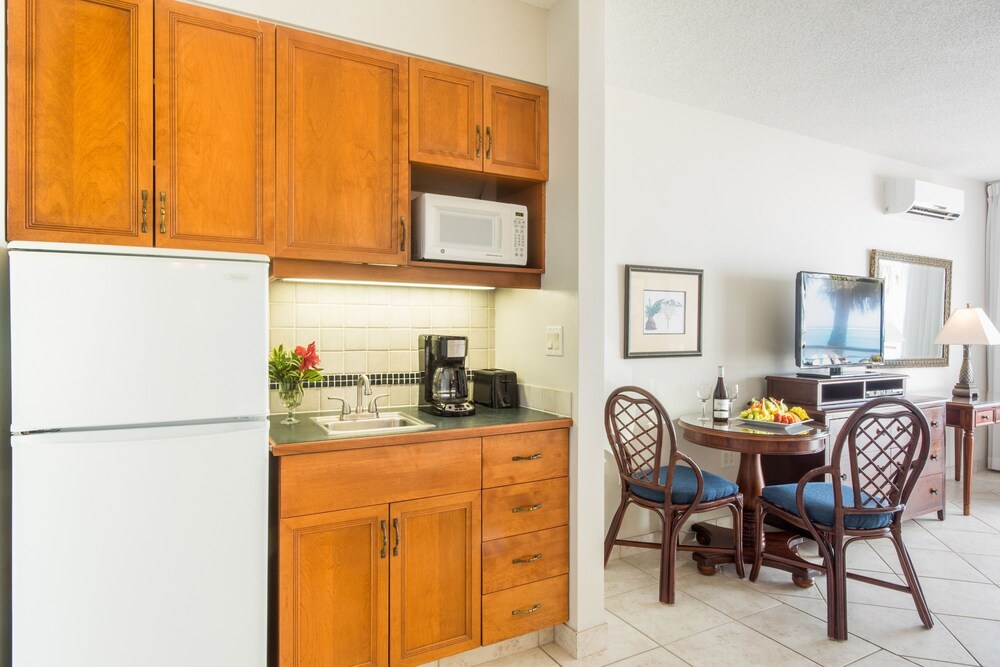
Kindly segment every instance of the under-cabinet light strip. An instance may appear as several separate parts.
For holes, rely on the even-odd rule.
[[[443,289],[484,290],[495,290],[496,288],[492,286],[461,285],[434,284],[376,281],[343,280],[341,279],[310,279],[288,278],[279,279],[288,282],[331,284],[369,285],[376,286],[409,287]]]

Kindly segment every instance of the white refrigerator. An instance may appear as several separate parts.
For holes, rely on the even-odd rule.
[[[255,255],[28,242],[9,244],[11,328],[12,438],[12,664],[27,667],[182,667],[256,666],[266,664],[268,473],[267,388],[267,257]]]

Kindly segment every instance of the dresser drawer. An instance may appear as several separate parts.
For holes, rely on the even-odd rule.
[[[568,477],[554,479],[483,490],[483,529],[482,538],[484,542],[524,533],[537,531],[568,524]]]
[[[904,519],[943,509],[945,501],[944,476],[940,472],[935,474],[925,475],[919,478],[912,491],[903,514]]]
[[[481,438],[455,440],[285,456],[279,458],[280,470],[279,507],[282,518],[326,511],[374,505],[467,491],[479,491],[481,482]]]
[[[931,426],[930,431],[930,445],[927,459],[921,475],[923,476],[943,473],[945,466],[945,457],[944,453],[945,441],[945,428],[943,424],[943,413],[941,414],[942,419],[937,427]],[[928,421],[931,421],[929,414]]]
[[[482,581],[483,595],[563,574],[568,573],[568,527],[564,526],[547,530],[523,534],[482,543]]]
[[[565,428],[552,430],[483,437],[483,488],[568,476],[568,432]]]
[[[524,585],[483,596],[482,601],[482,640],[484,645],[490,644],[536,630],[556,625],[568,619],[568,575],[563,575]]]
[[[975,412],[975,422],[976,426],[988,425],[995,423],[995,410],[990,408],[982,409],[977,408]]]

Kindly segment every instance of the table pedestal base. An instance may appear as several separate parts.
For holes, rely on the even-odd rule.
[[[765,553],[800,561],[803,565],[797,566],[765,561],[763,565],[791,572],[793,583],[802,588],[810,588],[814,583],[814,576],[820,571],[796,554],[798,547],[806,538],[799,534],[783,531],[765,533]],[[691,525],[697,541],[701,545],[728,546],[733,544],[733,529],[710,524],[698,523]],[[708,554],[695,551],[692,556],[701,574],[707,576],[715,575],[721,565],[734,562],[734,557],[724,554]],[[751,540],[749,545],[744,541],[744,563],[753,565],[754,553]]]

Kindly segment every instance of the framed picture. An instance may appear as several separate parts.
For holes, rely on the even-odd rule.
[[[688,269],[625,265],[625,334],[624,357],[701,356],[702,283],[703,271],[699,269]]]

